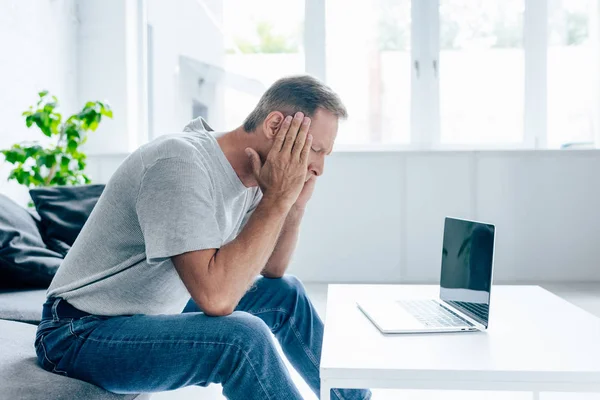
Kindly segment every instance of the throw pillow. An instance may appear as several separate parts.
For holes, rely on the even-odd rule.
[[[50,283],[62,260],[62,255],[47,248],[38,229],[37,223],[33,216],[25,209],[4,195],[0,195],[0,288],[29,288],[33,287],[46,288]]]
[[[81,185],[79,186],[68,186],[46,187],[31,189],[30,193],[37,211],[41,218],[42,236],[48,247],[53,250],[65,255],[73,244],[101,195],[106,185]]]

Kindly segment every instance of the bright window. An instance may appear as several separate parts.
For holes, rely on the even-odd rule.
[[[524,83],[523,19],[524,0],[489,1],[485,0],[440,0],[440,53],[439,57],[440,113],[440,138],[442,144],[495,144],[518,143],[523,141]]]
[[[547,87],[548,91],[547,112],[547,143],[549,148],[557,148],[564,145],[588,143],[593,142],[595,131],[595,115],[598,111],[598,106],[595,100],[598,87],[595,83],[599,71],[594,61],[594,54],[598,49],[591,37],[591,17],[594,13],[594,0],[553,0],[548,2],[548,38]]]
[[[348,110],[350,117],[342,126],[337,140],[339,144],[395,143],[407,144],[410,140],[411,79],[411,13],[410,0],[395,0],[367,1],[326,0],[326,72],[328,84],[340,95]]]
[[[228,128],[239,126],[256,105],[263,92],[275,81],[285,75],[305,73],[303,42],[304,16],[304,0],[279,1],[275,0],[223,0],[223,28],[226,39],[226,46],[224,60],[224,67],[228,81],[224,89],[225,124]]]
[[[206,115],[217,129],[230,129],[240,125],[264,92],[275,80],[288,75],[307,73],[322,79],[337,92],[348,109],[349,119],[341,124],[337,141],[338,149],[405,148],[409,149],[504,148],[544,149],[579,146],[598,147],[600,123],[600,50],[598,26],[600,0],[304,0],[226,0],[211,2],[204,0],[185,0],[172,9],[162,7],[162,2],[149,2],[148,8],[153,19],[148,41],[152,58],[149,69],[150,112],[174,103],[172,120],[180,123],[191,115]],[[154,113],[149,129],[162,130],[172,122],[161,113]]]

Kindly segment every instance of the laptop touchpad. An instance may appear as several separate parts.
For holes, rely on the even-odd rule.
[[[424,328],[424,325],[414,317],[400,305],[393,301],[359,301],[359,306],[376,325],[384,332],[397,331],[405,331],[420,330]]]

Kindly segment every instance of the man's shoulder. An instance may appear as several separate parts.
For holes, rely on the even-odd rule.
[[[177,134],[171,134],[162,136],[143,146],[139,149],[143,165],[147,168],[159,162],[167,163],[174,162],[181,162],[201,165],[206,162],[206,152],[201,150],[206,144],[195,135],[188,133],[181,133]]]

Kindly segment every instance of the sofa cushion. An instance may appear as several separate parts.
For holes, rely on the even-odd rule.
[[[60,253],[64,256],[73,244],[102,193],[106,185],[81,185],[77,186],[63,186],[34,188],[29,191],[42,222],[42,236],[49,248]]]
[[[47,248],[39,231],[38,222],[28,211],[4,195],[0,195],[0,287],[5,288],[34,287],[47,287],[51,281],[62,260],[62,255]]]
[[[57,400],[66,399],[105,400],[128,399],[148,399],[150,395],[139,395],[135,394],[119,395],[104,390],[94,385],[78,380],[51,373],[44,370],[38,365],[33,343],[37,327],[17,322],[0,320],[0,342],[2,346],[0,353],[0,399],[17,399],[24,400],[53,399]]]
[[[46,289],[41,290],[0,290],[0,319],[24,322],[36,325],[40,323],[41,319],[42,306],[46,299]]]

